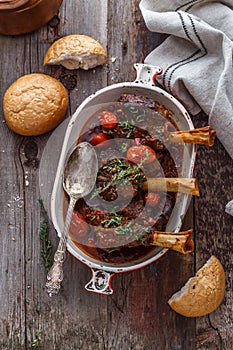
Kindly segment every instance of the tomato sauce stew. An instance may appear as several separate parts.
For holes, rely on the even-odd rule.
[[[145,190],[143,186],[147,178],[164,177],[179,177],[182,166],[183,152],[183,144],[170,142],[168,136],[170,132],[178,130],[173,118],[172,112],[167,109],[162,105],[146,97],[127,94],[122,94],[117,102],[100,105],[94,113],[90,116],[77,140],[77,144],[84,141],[90,142],[94,146],[99,162],[99,169],[94,189],[88,196],[77,201],[73,215],[69,234],[74,243],[87,255],[102,262],[118,264],[128,263],[145,257],[152,253],[157,247],[150,245],[151,234],[155,231],[165,231],[176,200],[176,193],[159,190],[153,191],[149,188]],[[64,208],[64,215],[67,209],[68,199],[65,195]]]

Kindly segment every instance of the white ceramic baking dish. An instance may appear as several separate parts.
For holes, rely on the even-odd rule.
[[[122,93],[127,93],[146,96],[153,99],[166,106],[173,114],[175,122],[180,130],[186,130],[195,128],[186,110],[178,100],[154,84],[156,75],[161,73],[161,68],[143,64],[134,64],[137,74],[135,82],[125,82],[116,84],[103,88],[87,98],[78,108],[72,117],[67,127],[61,152],[52,193],[51,200],[51,218],[59,237],[64,225],[63,205],[64,199],[64,193],[62,185],[62,178],[65,160],[67,153],[76,143],[77,139],[87,120],[100,104],[117,101]],[[161,257],[166,253],[167,249],[162,248],[158,248],[150,255],[143,259],[129,263],[118,265],[107,263],[103,263],[88,256],[74,244],[72,240],[68,239],[67,246],[67,250],[76,258],[91,268],[92,272],[92,280],[86,284],[85,288],[89,291],[104,294],[112,294],[113,291],[110,284],[112,276],[116,273],[128,272],[145,266],[155,261]],[[190,195],[179,193],[171,217],[167,226],[167,230],[175,232],[179,231],[190,201]],[[196,146],[192,144],[184,144],[183,164],[180,176],[188,178],[192,177],[196,154]]]

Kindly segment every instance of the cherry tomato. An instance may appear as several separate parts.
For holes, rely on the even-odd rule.
[[[148,146],[142,145],[138,146],[133,146],[128,149],[127,154],[127,159],[137,164],[146,164],[150,163],[155,160],[156,156],[156,154],[154,150]]]
[[[100,123],[104,129],[110,129],[114,128],[117,124],[118,123],[118,119],[116,115],[111,112],[107,111],[102,111],[104,112],[99,113],[98,118]]]
[[[87,235],[88,231],[89,230],[88,225],[85,221],[82,215],[78,212],[74,210],[72,215],[72,219],[69,232],[69,235],[73,241],[79,241],[79,238],[84,237]]]
[[[93,146],[97,145],[105,141],[109,140],[109,136],[103,133],[99,133],[95,135],[94,135],[90,142]]]
[[[151,206],[152,207],[156,207],[158,204],[160,200],[160,195],[157,193],[150,192],[152,193],[147,193],[144,198],[145,201],[147,205]]]

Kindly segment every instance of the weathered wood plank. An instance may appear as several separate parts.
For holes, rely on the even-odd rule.
[[[24,279],[25,259],[24,254],[25,250],[24,231],[25,224],[23,212],[24,212],[23,184],[20,180],[22,177],[22,168],[15,155],[16,150],[14,140],[11,144],[12,139],[8,132],[8,141],[6,137],[1,137],[0,145],[1,149],[0,161],[1,167],[1,192],[0,196],[1,218],[1,245],[0,250],[1,262],[0,279],[1,283],[0,292],[0,307],[1,311],[0,332],[1,336],[0,343],[0,349],[9,349],[14,343],[16,347],[24,344],[25,336],[24,332],[25,324],[25,288]]]
[[[1,259],[0,294],[0,308],[1,312],[0,331],[1,336],[0,341],[0,348],[5,350],[16,347],[23,349],[25,344],[25,329],[26,325],[25,314],[25,300],[26,296],[25,281],[25,269],[26,259],[24,254],[26,249],[25,240],[25,224],[24,177],[23,169],[17,153],[21,143],[21,137],[15,135],[9,131],[4,121],[1,109],[1,126],[0,149],[1,184],[0,199],[1,215],[0,219],[1,235],[0,255]],[[16,38],[0,36],[1,56],[0,91],[0,97],[2,102],[3,94],[9,85],[24,72],[24,55],[21,53],[25,43],[25,37]]]
[[[221,306],[214,312],[211,315],[197,319],[197,331],[198,349],[231,349],[233,346],[233,317],[232,313],[233,307],[233,298],[232,285],[233,281],[232,274],[232,217],[225,213],[225,206],[228,201],[232,199],[233,187],[233,162],[223,148],[217,139],[215,145],[211,148],[199,146],[196,167],[196,174],[201,192],[200,198],[195,199],[195,219],[196,241],[196,265],[197,269],[204,264],[211,255],[215,255],[222,263],[226,272],[226,292],[224,300]],[[201,114],[195,121],[196,126],[206,125],[208,119]]]

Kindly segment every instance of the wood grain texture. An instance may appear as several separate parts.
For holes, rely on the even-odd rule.
[[[232,313],[233,307],[233,278],[232,273],[233,269],[232,248],[232,225],[233,221],[232,217],[225,212],[225,205],[232,199],[233,187],[233,162],[223,148],[219,141],[217,140],[212,148],[199,147],[195,171],[201,191],[201,196],[195,200],[195,220],[196,242],[196,268],[201,267],[211,255],[215,255],[222,263],[226,272],[226,292],[224,300],[220,307],[213,313],[205,317],[197,319],[197,331],[198,349],[233,349],[233,317]],[[201,113],[195,120],[195,125],[198,126],[206,125],[207,121],[206,117]]]
[[[40,349],[53,350],[126,350],[130,349],[137,350],[229,349],[233,348],[232,287],[232,217],[224,213],[224,207],[228,200],[232,199],[233,187],[233,164],[218,140],[213,148],[199,147],[196,170],[201,196],[191,204],[184,223],[185,229],[194,226],[196,249],[194,254],[183,256],[174,252],[168,252],[162,259],[143,269],[128,273],[115,275],[112,282],[114,294],[110,297],[88,293],[83,286],[90,280],[91,272],[85,265],[68,255],[65,264],[65,276],[61,293],[57,298],[51,299],[47,296],[44,286],[46,278],[46,272],[40,258],[39,230],[42,218],[38,201],[40,197],[39,178],[39,169],[43,151],[51,133],[37,137],[22,137],[12,133],[7,127],[1,109],[0,132],[0,154],[1,180],[0,203],[1,208],[0,231],[2,242],[0,246],[0,350],[20,350],[30,349],[38,331],[41,331]],[[104,86],[119,82],[135,80],[133,63],[141,62],[162,37],[148,32],[143,21],[139,8],[139,0],[118,1],[96,0],[71,0],[63,2],[60,12],[49,24],[33,33],[17,37],[0,36],[0,95],[1,101],[7,87],[21,75],[34,72],[46,73],[60,80],[69,91],[69,107],[67,118],[74,112],[79,104],[88,96]],[[212,254],[219,257],[225,268],[227,279],[226,295],[223,304],[211,315],[197,319],[188,319],[177,314],[169,308],[167,301],[208,258]],[[87,71],[76,70],[69,71],[59,66],[43,66],[43,57],[48,47],[59,37],[74,33],[87,34],[99,41],[107,50],[109,61],[106,66]],[[50,222],[50,236],[54,250],[58,242],[55,230]],[[207,117],[201,115],[194,120],[198,127],[207,123]],[[50,191],[51,187],[49,181],[43,185]],[[55,160],[47,163],[48,171]]]

